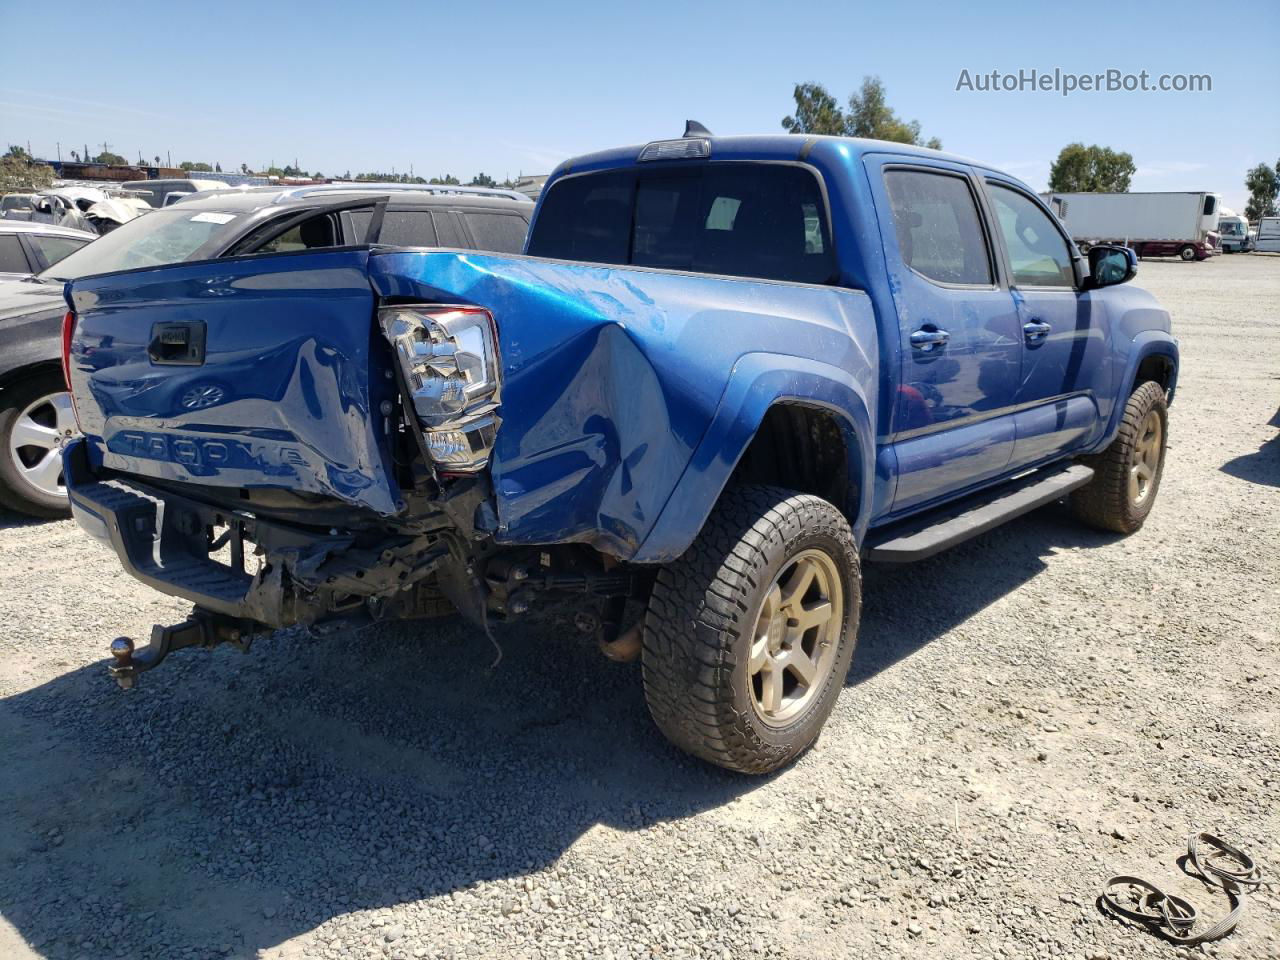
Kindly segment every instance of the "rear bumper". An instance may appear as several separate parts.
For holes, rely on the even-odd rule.
[[[163,593],[188,599],[199,608],[275,628],[361,612],[367,599],[402,591],[428,576],[448,549],[436,536],[387,536],[374,545],[358,543],[355,535],[326,532],[268,520],[200,502],[131,480],[97,477],[90,468],[85,440],[69,443],[64,453],[64,474],[73,516],[86,532],[112,547],[128,574]],[[214,530],[226,529],[229,562],[219,561],[209,551]],[[262,560],[251,574],[245,563],[246,540]]]

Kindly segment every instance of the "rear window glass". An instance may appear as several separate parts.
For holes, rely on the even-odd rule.
[[[436,230],[429,210],[423,209],[385,211],[378,242],[393,245],[434,247],[438,243]],[[351,211],[350,215],[354,226],[356,243],[364,243],[372,213],[370,209]]]
[[[17,236],[11,235],[0,235],[0,272],[23,273],[28,273],[29,269],[25,253]]]
[[[744,163],[589,174],[558,181],[545,198],[527,248],[532,255],[601,263],[632,264],[693,272],[811,283],[829,283],[836,273],[825,206],[815,175],[801,167]]]
[[[527,227],[526,221],[517,215],[464,211],[463,216],[476,242],[477,249],[505,253],[519,253],[523,250]]]
[[[69,237],[38,235],[28,235],[29,241],[38,249],[46,262],[51,265],[59,261],[86,244],[88,240]]]
[[[103,273],[175,263],[185,260],[206,245],[223,236],[229,237],[234,233],[236,221],[242,219],[239,214],[206,210],[195,211],[178,206],[154,210],[122,225],[68,256],[41,274],[42,278],[63,280]]]
[[[438,242],[441,247],[460,248],[469,248],[469,243],[462,237],[454,215],[447,211],[435,211],[432,216],[438,238]]]

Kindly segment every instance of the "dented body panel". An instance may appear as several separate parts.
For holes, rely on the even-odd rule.
[[[160,548],[133,542],[114,518],[125,510],[179,557],[199,555],[208,528],[226,522],[282,545],[267,557],[271,581],[253,580],[247,600],[225,601],[224,612],[275,624],[328,614],[355,598],[373,605],[416,583],[438,582],[458,609],[520,611],[529,583],[620,599],[621,581],[680,556],[698,536],[725,487],[778,405],[820,409],[822,429],[795,431],[815,447],[835,449],[820,494],[839,502],[861,547],[866,533],[1046,466],[1105,448],[1137,376],[1158,378],[1171,398],[1179,362],[1167,315],[1144,290],[1087,284],[1084,263],[1062,234],[1069,262],[1057,287],[1016,283],[993,192],[1020,192],[1045,237],[1061,229],[1026,185],[970,161],[911,146],[838,137],[712,138],[701,156],[665,166],[639,161],[640,146],[611,150],[567,162],[550,177],[531,230],[562,179],[617,169],[632,178],[701,177],[698,164],[773,164],[806,171],[819,188],[806,202],[801,246],[832,263],[827,283],[782,270],[785,281],[632,265],[635,235],[612,265],[591,263],[596,235],[572,259],[372,246],[234,258],[84,278],[67,285],[75,316],[68,374],[85,436],[65,470],[78,519],[156,583],[165,582]],[[926,234],[919,259],[903,231],[922,227],[886,187],[894,170],[943,179],[972,204],[974,242],[967,250],[989,271],[974,282],[942,282],[926,273],[947,262]],[[430,318],[450,306],[483,320],[485,408],[484,442],[420,428],[413,403],[456,401],[470,348]],[[382,307],[409,318],[393,353],[376,320]],[[108,485],[137,479],[137,490],[123,501]],[[171,592],[200,599],[187,579]],[[243,522],[227,504],[251,503]],[[745,211],[764,190],[735,200]]]
[[[367,279],[367,250],[347,250],[186,264],[105,276],[69,284],[69,300],[78,317],[69,366],[70,382],[92,464],[140,477],[230,488],[275,488],[333,498],[387,517],[399,511],[400,492],[388,468],[379,405],[393,394],[370,323],[374,298]],[[166,337],[199,342],[200,357],[180,357],[181,344],[158,342]]]
[[[874,401],[877,351],[874,317],[867,296],[859,291],[479,254],[400,252],[374,256],[369,269],[378,296],[481,304],[496,315],[503,372],[502,422],[491,468],[499,522],[496,540],[509,544],[585,542],[622,559],[657,563],[683,551],[702,524],[696,514],[708,510],[771,402],[788,397],[836,406],[840,391]],[[855,427],[867,437],[874,410],[863,398]],[[768,390],[760,391],[761,367],[774,372]],[[722,419],[708,449],[702,443],[713,421]],[[661,537],[645,544],[661,515],[665,520]]]

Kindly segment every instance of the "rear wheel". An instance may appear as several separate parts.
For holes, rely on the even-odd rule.
[[[30,378],[4,390],[0,395],[0,489],[0,505],[27,514],[44,518],[57,518],[69,515],[69,506],[62,474],[61,450],[64,443],[77,429],[69,395],[59,374],[42,374]]]
[[[837,508],[818,497],[770,487],[744,486],[727,490],[699,537],[685,554],[658,574],[644,622],[643,669],[646,699],[656,724],[671,741],[692,754],[726,768],[745,773],[767,773],[789,763],[813,743],[834,706],[853,654],[860,611],[860,569],[850,526]]]
[[[1164,389],[1158,384],[1149,380],[1136,389],[1127,402],[1118,433],[1109,447],[1099,455],[1081,459],[1096,471],[1090,483],[1071,494],[1071,505],[1076,515],[1085,522],[1101,529],[1127,534],[1139,529],[1152,509],[1162,476],[1167,439],[1167,405]]]

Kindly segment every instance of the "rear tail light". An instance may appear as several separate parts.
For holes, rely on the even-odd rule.
[[[64,315],[61,334],[61,360],[64,383],[71,398],[72,410],[78,427],[79,425],[79,418],[74,396],[71,387],[70,375],[71,363],[71,347],[77,318],[74,311],[69,311]]]
[[[63,318],[61,337],[61,348],[62,371],[64,375],[64,382],[68,391],[71,391],[70,374],[70,354],[76,319],[74,311],[68,311]]]
[[[392,346],[428,453],[435,463],[450,472],[464,473],[478,471],[488,464],[499,424],[500,374],[495,325],[491,313],[481,307],[444,305],[404,305],[379,309],[380,327]]]

